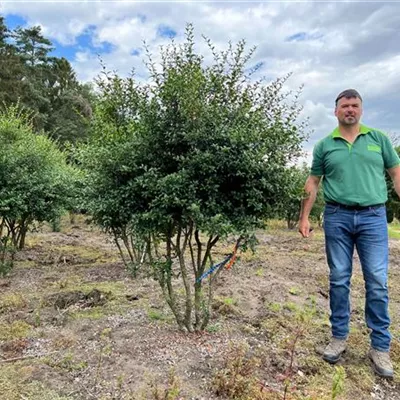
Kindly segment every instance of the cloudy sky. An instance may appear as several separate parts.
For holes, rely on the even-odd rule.
[[[110,69],[126,75],[134,66],[139,76],[145,77],[143,46],[144,39],[153,53],[157,53],[160,45],[165,44],[173,37],[177,42],[183,38],[186,24],[190,22],[194,24],[199,51],[207,55],[207,49],[200,35],[208,36],[220,49],[225,48],[229,40],[236,42],[244,37],[250,47],[254,45],[258,48],[248,66],[261,65],[260,74],[270,80],[293,73],[287,84],[287,89],[295,89],[304,84],[300,101],[304,107],[303,115],[309,117],[313,133],[304,147],[309,152],[318,139],[328,134],[337,125],[333,113],[334,99],[339,92],[346,88],[357,88],[364,98],[364,123],[392,134],[400,133],[400,1],[345,1],[288,1],[284,2],[240,1],[89,1],[32,1],[6,0],[0,2],[0,13],[5,16],[8,27],[41,25],[45,35],[52,40],[56,48],[54,54],[68,58],[82,81],[91,81],[100,71],[99,54]]]

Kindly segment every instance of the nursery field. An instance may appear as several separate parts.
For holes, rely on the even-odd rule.
[[[352,283],[352,317],[348,351],[336,367],[321,361],[321,350],[330,337],[328,314],[328,275],[323,246],[323,231],[317,228],[312,238],[304,240],[294,231],[288,231],[281,222],[273,222],[267,230],[257,232],[259,243],[254,254],[250,252],[242,253],[232,269],[222,271],[216,288],[211,321],[204,332],[190,334],[179,331],[172,314],[162,297],[158,283],[151,276],[151,271],[143,269],[135,279],[126,271],[110,238],[86,223],[84,217],[78,216],[75,223],[63,219],[60,232],[52,232],[46,225],[38,232],[28,234],[25,249],[17,254],[17,261],[10,275],[0,280],[0,399],[8,400],[137,399],[161,400],[262,399],[400,399],[400,243],[396,235],[398,227],[390,226],[390,305],[392,321],[392,357],[395,368],[394,381],[382,380],[373,374],[367,355],[369,344],[369,333],[364,321],[364,286],[357,256]],[[218,245],[214,258],[222,260],[235,244],[234,238]]]

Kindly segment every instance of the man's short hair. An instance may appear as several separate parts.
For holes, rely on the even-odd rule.
[[[335,104],[337,106],[339,100],[344,97],[348,99],[351,98],[358,98],[362,101],[361,95],[354,89],[347,89],[343,91],[336,97]]]

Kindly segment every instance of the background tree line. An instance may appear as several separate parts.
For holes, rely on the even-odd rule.
[[[4,17],[0,16],[0,107],[18,104],[31,113],[34,132],[39,132],[43,130],[52,138],[57,140],[61,146],[67,142],[74,142],[88,138],[88,120],[92,114],[94,95],[90,85],[80,83],[77,79],[76,74],[68,60],[63,57],[59,58],[50,55],[54,48],[50,40],[44,37],[39,26],[24,28],[18,27],[12,31],[6,26]]]

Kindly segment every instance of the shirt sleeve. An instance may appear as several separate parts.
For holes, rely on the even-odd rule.
[[[323,176],[324,174],[324,164],[322,146],[322,142],[318,142],[315,146],[313,150],[313,157],[310,175],[317,176]]]
[[[385,169],[389,169],[394,167],[398,165],[400,165],[400,160],[399,156],[393,146],[388,136],[384,135],[383,138],[383,146],[382,151]]]

